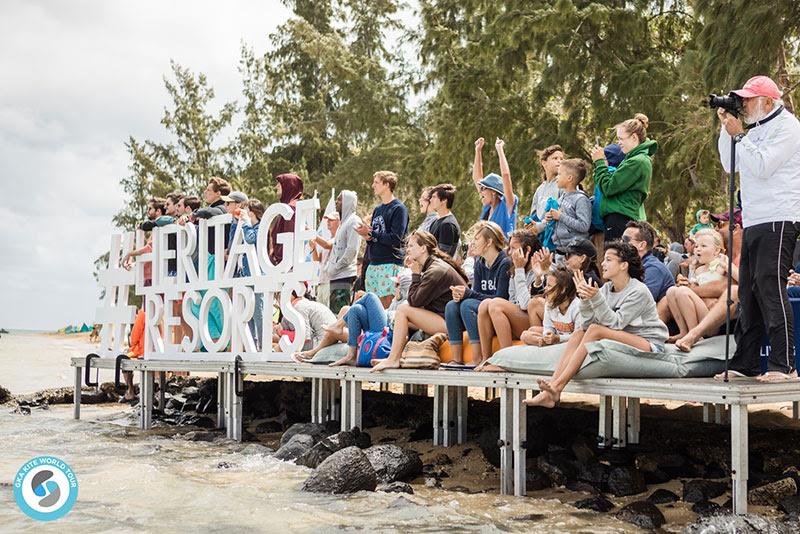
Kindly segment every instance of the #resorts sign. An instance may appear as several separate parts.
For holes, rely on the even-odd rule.
[[[292,353],[302,349],[306,335],[306,322],[292,304],[292,293],[305,294],[305,285],[318,283],[318,263],[306,259],[307,244],[314,239],[319,201],[315,198],[297,201],[294,211],[288,204],[274,203],[267,208],[261,220],[255,245],[244,242],[242,225],[238,225],[226,255],[224,243],[227,224],[232,223],[232,215],[226,214],[200,220],[197,226],[188,223],[184,226],[174,224],[155,228],[152,233],[152,252],[138,256],[134,270],[128,271],[121,266],[121,259],[136,246],[140,249],[144,244],[144,232],[112,235],[108,268],[100,273],[99,280],[105,291],[104,303],[97,309],[96,322],[102,324],[100,357],[114,357],[122,353],[127,343],[125,335],[127,327],[135,322],[136,308],[128,303],[131,286],[142,296],[145,312],[145,359],[202,360],[233,360],[237,354],[247,361],[287,361]],[[269,228],[277,217],[289,220],[295,215],[294,232],[277,234],[277,242],[283,245],[283,260],[277,264],[272,264],[268,255]],[[296,331],[293,342],[285,334],[279,341],[279,353],[272,350],[273,310],[276,300],[284,317]],[[255,310],[256,294],[263,295],[262,349],[258,351],[248,324]],[[218,301],[221,312],[221,334],[214,339],[208,327],[213,301]],[[251,273],[249,277],[233,277],[241,257],[246,257]],[[145,287],[144,267],[149,261],[152,267],[152,283]],[[178,342],[173,341],[184,324],[192,335],[186,335]],[[175,260],[177,273],[168,272],[168,260]],[[175,250],[169,250],[168,238],[175,235]],[[215,253],[209,253],[209,243],[213,239]]]

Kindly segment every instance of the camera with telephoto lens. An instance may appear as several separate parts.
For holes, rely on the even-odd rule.
[[[743,112],[743,98],[735,93],[731,92],[726,95],[722,95],[710,94],[708,98],[708,106],[712,109],[721,108],[737,117]]]

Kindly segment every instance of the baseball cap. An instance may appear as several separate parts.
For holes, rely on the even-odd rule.
[[[323,219],[338,220],[340,219],[340,216],[338,212],[334,211],[330,212],[332,213],[328,213],[323,216]]]
[[[619,144],[614,143],[607,145],[604,149],[604,155],[606,159],[609,166],[618,167],[624,159],[625,155],[622,150]]]
[[[726,211],[721,213],[715,214],[711,214],[710,217],[714,222],[726,221],[730,220],[730,211]],[[742,218],[741,209],[734,209],[733,214],[733,220],[734,224],[742,225]]]
[[[225,202],[235,202],[239,203],[246,202],[249,200],[248,196],[244,193],[240,191],[233,191],[227,195],[221,196],[220,199]]]
[[[775,82],[769,77],[761,75],[757,75],[748,80],[741,89],[739,89],[731,92],[743,98],[762,97],[768,97],[778,99],[782,97],[782,93]]]
[[[578,238],[575,239],[565,246],[557,248],[556,252],[564,256],[571,255],[585,255],[590,258],[596,256],[597,252],[596,248],[590,240]]]
[[[502,195],[504,194],[502,179],[500,176],[494,173],[490,173],[490,174],[483,178],[479,183],[480,186],[493,190]]]

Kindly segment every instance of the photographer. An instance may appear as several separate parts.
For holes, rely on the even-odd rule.
[[[729,100],[736,105],[732,110],[741,109],[746,126],[724,107],[718,107],[717,112],[722,124],[718,145],[723,168],[730,173],[731,137],[736,141],[736,169],[740,174],[743,226],[744,230],[739,268],[740,315],[735,331],[736,349],[731,361],[729,375],[735,377],[752,377],[760,374],[760,348],[766,330],[772,347],[767,373],[759,377],[760,381],[771,382],[796,378],[792,309],[788,301],[786,287],[795,243],[800,230],[800,121],[782,106],[781,92],[773,80],[765,76],[755,76],[746,82],[743,88],[732,92]]]

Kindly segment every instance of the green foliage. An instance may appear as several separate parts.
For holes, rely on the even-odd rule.
[[[269,51],[259,56],[246,44],[241,51],[242,98],[212,111],[214,93],[205,77],[173,64],[171,80],[164,80],[172,102],[162,121],[171,139],[167,144],[129,138],[130,174],[121,181],[130,201],[114,221],[126,229],[143,217],[146,198],[177,188],[199,193],[209,175],[220,174],[265,203],[275,201],[273,175],[294,171],[306,180],[306,194],[350,187],[361,195],[362,209],[372,207],[371,176],[378,169],[392,169],[400,175],[399,197],[412,208],[422,186],[449,181],[459,188],[454,211],[465,229],[481,209],[470,178],[474,141],[483,136],[491,148],[495,137],[503,138],[522,215],[542,177],[537,150],[558,142],[571,156],[585,157],[597,138],[603,145],[615,140],[614,125],[642,111],[650,118],[649,136],[659,142],[650,197],[646,204],[647,218],[674,240],[681,237],[697,208],[722,209],[725,204],[726,177],[722,172],[716,149],[717,121],[703,103],[707,93],[730,90],[755,73],[769,74],[791,90],[786,103],[791,107],[800,41],[800,4],[794,1],[758,2],[745,0],[418,0],[418,27],[402,27],[397,16],[406,6],[397,0],[283,0],[295,15],[271,35]],[[415,46],[417,66],[409,66],[400,51],[401,42]],[[490,148],[484,150],[484,172],[498,171],[496,155]],[[230,140],[219,139],[236,117],[238,126]]]

